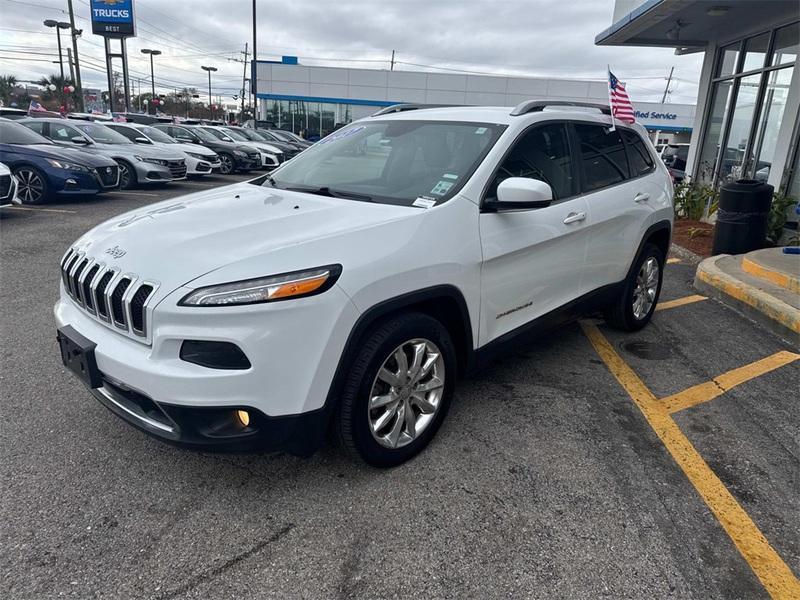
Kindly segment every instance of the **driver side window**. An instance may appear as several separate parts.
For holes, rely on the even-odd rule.
[[[531,178],[543,181],[551,186],[554,200],[567,198],[577,193],[572,159],[570,154],[567,127],[562,123],[552,123],[533,128],[523,135],[515,144],[511,151],[502,162],[487,193],[488,200],[496,198],[498,185],[504,180],[511,177]]]
[[[56,141],[67,142],[71,142],[73,137],[83,137],[81,133],[74,128],[62,125],[58,125],[51,123],[50,126],[50,138]]]
[[[191,134],[184,129],[180,128],[174,128],[173,132],[175,138],[179,140],[184,141],[192,142],[193,138]]]

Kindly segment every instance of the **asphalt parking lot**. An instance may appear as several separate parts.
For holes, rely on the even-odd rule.
[[[737,598],[800,597],[800,416],[797,407],[800,371],[799,350],[714,300],[693,297],[693,265],[678,261],[667,266],[661,309],[650,326],[637,334],[620,334],[591,319],[566,327],[497,362],[458,387],[451,413],[431,446],[411,463],[385,472],[354,463],[330,447],[307,460],[285,455],[211,455],[173,448],[140,434],[99,405],[61,365],[51,316],[58,289],[58,262],[68,245],[84,231],[114,214],[163,199],[231,182],[222,177],[164,188],[113,193],[99,199],[0,210],[0,325],[2,412],[0,471],[0,598],[93,598]]]

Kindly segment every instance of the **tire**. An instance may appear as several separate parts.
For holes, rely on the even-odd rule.
[[[130,164],[123,160],[118,160],[119,170],[119,189],[124,190],[128,190],[134,188],[137,182],[137,178],[135,170]]]
[[[608,324],[617,329],[630,332],[640,330],[650,321],[657,305],[662,285],[664,261],[664,256],[661,250],[655,244],[647,243],[644,247],[625,285],[623,292],[615,302],[606,308],[605,319]]]
[[[49,187],[48,181],[45,175],[38,169],[32,166],[24,165],[14,170],[14,174],[17,178],[19,182],[18,191],[18,196],[22,204],[34,205],[41,204],[46,201],[48,197]]]
[[[367,334],[356,357],[349,366],[334,421],[334,430],[340,444],[347,452],[373,466],[385,468],[396,466],[408,460],[424,449],[435,435],[448,411],[453,392],[457,369],[455,348],[447,330],[440,322],[424,314],[413,312],[394,316],[379,324]],[[370,410],[370,401],[374,396],[382,402]],[[401,351],[406,358],[406,364],[401,366],[397,359]],[[395,387],[384,378],[395,381]],[[415,362],[414,357],[417,352],[419,360]],[[408,374],[416,367],[416,374]],[[411,418],[405,418],[410,409]]]
[[[233,158],[234,157],[227,153],[220,153],[220,165],[219,172],[223,175],[228,175],[233,173],[235,169],[235,163]]]

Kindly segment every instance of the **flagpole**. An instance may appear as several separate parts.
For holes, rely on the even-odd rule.
[[[608,97],[612,123],[609,131],[616,131],[615,122],[614,112],[613,105],[611,95],[611,79],[610,64],[607,64],[607,87]]]

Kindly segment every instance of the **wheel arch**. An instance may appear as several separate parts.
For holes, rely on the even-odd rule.
[[[668,253],[671,241],[672,225],[669,220],[665,219],[657,222],[648,227],[641,239],[639,245],[631,263],[625,280],[630,278],[641,255],[647,243],[652,243],[659,247],[666,259]]]

